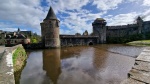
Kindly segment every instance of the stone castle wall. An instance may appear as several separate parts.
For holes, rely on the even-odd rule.
[[[150,21],[145,21],[143,24],[144,30],[142,30],[142,33],[145,33],[150,31]]]
[[[72,46],[85,45],[91,45],[98,44],[98,36],[81,36],[69,35],[71,36],[67,35],[60,35],[61,45],[62,47],[67,46]]]
[[[113,26],[109,26],[105,27],[108,29],[106,31],[107,37],[123,37],[133,35],[139,34],[139,31],[141,31],[142,35],[143,34],[147,32],[150,32],[150,21],[146,21],[142,23],[143,25],[142,24],[142,28],[143,29],[139,30],[139,28],[138,24],[133,24],[123,25]]]
[[[107,26],[109,30],[110,29],[124,29],[132,27],[137,27],[137,24],[127,24],[129,25],[124,25],[112,26]]]
[[[130,35],[138,34],[138,26],[134,24],[130,25],[126,25],[116,26],[107,26],[106,29],[107,27],[106,34],[107,32],[107,37],[122,37]]]

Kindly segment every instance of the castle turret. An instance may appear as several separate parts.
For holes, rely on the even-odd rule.
[[[105,43],[106,41],[106,21],[102,18],[98,18],[92,23],[93,29],[93,35],[95,36],[99,36],[99,42],[97,43]]]
[[[143,25],[143,21],[140,16],[137,18],[138,31],[139,34],[143,33],[142,32]]]
[[[88,31],[86,29],[84,33],[83,31],[83,35],[85,36],[88,36]]]
[[[60,22],[57,18],[51,6],[46,17],[40,25],[41,25],[41,29],[42,41],[45,47],[50,48],[55,48],[60,47],[60,43],[59,32],[59,22]]]

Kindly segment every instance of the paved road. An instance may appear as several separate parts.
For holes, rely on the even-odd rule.
[[[8,53],[11,53],[8,51],[3,54],[3,57],[2,54],[6,48],[7,48],[9,47],[1,46],[0,47],[0,84],[15,84],[13,72],[13,67],[10,63],[10,60],[8,63],[8,58],[7,60],[9,54],[9,57],[12,55]],[[9,58],[11,61],[12,59],[11,57],[11,59]]]
[[[0,46],[0,53],[1,53],[7,48],[5,46]]]

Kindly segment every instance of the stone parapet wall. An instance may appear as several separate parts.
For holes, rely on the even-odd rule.
[[[5,49],[3,53],[0,54],[1,59],[0,60],[0,84],[15,84],[14,68],[13,61],[13,55],[17,48],[19,47],[23,49],[24,49],[22,45],[17,45],[13,47],[9,47]]]

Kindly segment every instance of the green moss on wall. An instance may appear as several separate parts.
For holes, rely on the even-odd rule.
[[[22,65],[24,65],[24,63],[27,57],[26,53],[23,47],[18,47],[13,54],[13,61],[14,71],[19,71],[17,70],[21,69]]]
[[[15,84],[19,84],[19,80],[20,80],[21,73],[26,63],[27,56],[25,51],[24,48],[19,46],[14,52],[13,55],[13,62],[14,72],[15,80]]]

